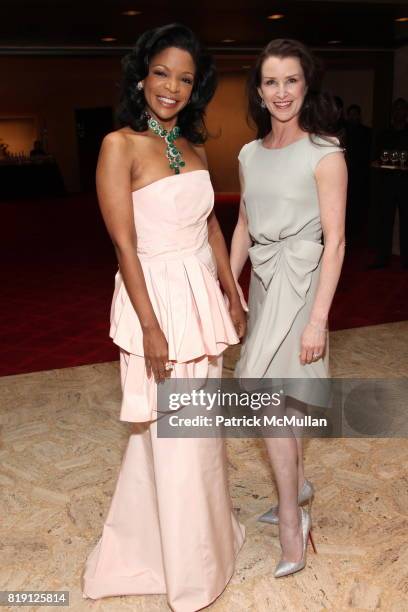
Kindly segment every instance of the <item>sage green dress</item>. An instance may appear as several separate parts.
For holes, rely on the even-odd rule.
[[[324,378],[329,376],[328,365],[328,346],[322,359],[302,366],[299,359],[301,336],[309,318],[318,285],[323,248],[322,241],[322,231],[315,171],[318,162],[326,155],[343,151],[335,138],[326,139],[315,136],[306,136],[281,149],[268,149],[263,146],[261,139],[251,141],[242,148],[239,154],[244,180],[244,191],[243,196],[248,219],[248,227],[253,243],[249,250],[252,267],[248,304],[249,308],[248,330],[242,346],[241,355],[236,367],[235,376],[242,378]]]

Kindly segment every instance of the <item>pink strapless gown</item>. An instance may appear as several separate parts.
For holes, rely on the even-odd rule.
[[[95,599],[106,596],[166,593],[169,605],[175,612],[193,612],[210,604],[224,589],[233,574],[236,556],[243,543],[245,531],[234,515],[228,488],[224,440],[220,439],[158,438],[156,423],[156,383],[146,376],[143,353],[143,339],[141,327],[119,272],[116,276],[112,306],[110,335],[120,348],[121,379],[123,396],[119,420],[135,422],[121,466],[114,494],[101,537],[86,561],[83,577],[83,596]],[[207,233],[207,218],[213,207],[214,195],[209,175],[205,169],[163,178],[133,193],[134,217],[138,242],[138,252],[152,305],[168,342],[170,360],[174,362],[173,377],[220,377],[222,370],[222,352],[226,347],[239,341],[225,305],[218,282],[216,268]]]

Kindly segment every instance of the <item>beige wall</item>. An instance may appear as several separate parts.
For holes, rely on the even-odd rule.
[[[74,109],[99,106],[109,106],[115,103],[116,92],[115,84],[119,77],[120,69],[119,58],[52,58],[0,57],[0,81],[2,85],[2,95],[0,99],[0,118],[19,116],[33,117],[40,129],[46,125],[48,133],[48,144],[49,152],[55,155],[60,166],[68,191],[76,191],[80,188],[78,165]]]
[[[120,58],[28,58],[18,57],[10,58],[0,57],[0,78],[5,87],[0,102],[0,118],[21,115],[32,117],[40,128],[46,126],[48,134],[48,147],[50,152],[55,155],[59,164],[68,190],[75,191],[80,189],[74,112],[75,108],[117,105],[117,83],[120,78]],[[208,110],[207,123],[213,137],[209,139],[206,149],[216,191],[235,191],[239,189],[237,155],[242,145],[254,137],[247,125],[244,92],[246,71],[221,74],[219,88]]]
[[[115,106],[117,99],[117,83],[120,78],[120,58],[52,58],[0,57],[0,80],[2,84],[2,95],[0,101],[0,117],[31,116],[40,128],[47,126],[49,151],[56,156],[69,192],[80,189],[74,110],[80,108],[107,106]],[[245,84],[247,73],[239,64],[233,68],[221,68],[218,90],[208,109],[207,118],[208,127],[213,136],[206,145],[207,153],[215,190],[228,192],[239,190],[237,155],[242,145],[256,137],[246,123]],[[348,71],[335,69],[328,72],[326,79],[327,86],[343,98],[346,106],[355,102],[362,105],[365,123],[370,124],[372,115],[374,74],[372,70],[360,70]]]
[[[29,154],[33,146],[33,142],[36,138],[38,129],[34,117],[14,117],[6,118],[0,118],[0,141],[8,145],[8,152],[14,154],[23,152],[27,155]]]
[[[209,165],[215,190],[227,192],[239,191],[238,166],[237,155],[244,144],[255,138],[255,133],[248,127],[246,119],[246,103],[245,94],[246,72],[229,73],[220,74],[219,84],[216,94],[209,106],[207,123],[210,131],[216,137],[208,139],[206,146]]]

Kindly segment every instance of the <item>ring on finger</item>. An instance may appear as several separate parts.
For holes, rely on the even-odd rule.
[[[172,362],[168,361],[167,361],[165,365],[165,370],[168,371],[173,370],[174,366]]]

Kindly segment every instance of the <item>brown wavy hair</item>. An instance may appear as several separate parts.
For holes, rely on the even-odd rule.
[[[342,133],[338,126],[338,112],[332,95],[322,91],[323,64],[302,42],[291,39],[273,39],[261,52],[249,74],[247,85],[248,107],[248,119],[255,124],[257,131],[257,138],[264,138],[271,130],[270,114],[267,108],[261,108],[261,98],[257,89],[261,85],[262,75],[262,68],[264,61],[270,57],[277,57],[281,58],[294,57],[299,59],[304,75],[306,84],[308,89],[299,114],[299,126],[311,135],[315,134],[322,137],[335,136],[342,142]]]

